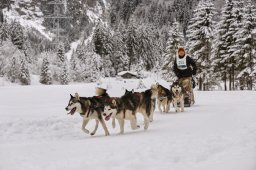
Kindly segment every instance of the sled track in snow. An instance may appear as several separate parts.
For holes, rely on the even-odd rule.
[[[80,139],[84,137],[79,133],[77,132],[80,130],[81,122],[81,118],[70,119],[68,118],[62,118],[50,117],[46,119],[34,120],[32,120],[18,119],[12,122],[2,123],[0,125],[0,142],[3,143],[9,143],[18,139],[22,142],[31,141],[40,141],[55,140],[59,140],[66,139],[64,140],[73,139]]]

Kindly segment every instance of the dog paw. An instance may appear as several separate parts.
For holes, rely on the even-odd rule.
[[[144,128],[144,130],[147,130],[148,129],[148,125],[145,125]]]
[[[94,133],[90,133],[91,136],[94,136],[96,134]]]
[[[82,129],[84,133],[89,134],[90,133],[89,130],[85,129]]]
[[[181,112],[184,112],[184,109],[181,109]]]
[[[179,110],[178,108],[176,111],[177,113],[181,111]]]
[[[108,133],[106,133],[105,136],[110,136],[110,134]]]

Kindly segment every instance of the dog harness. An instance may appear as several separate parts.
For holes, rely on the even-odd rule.
[[[176,58],[177,68],[180,70],[186,70],[187,68],[187,56],[185,56],[182,58],[181,59],[178,55]]]
[[[158,98],[161,102],[162,101],[167,98],[167,96],[163,96]]]

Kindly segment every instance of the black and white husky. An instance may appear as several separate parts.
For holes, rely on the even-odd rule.
[[[174,82],[171,87],[172,97],[172,99],[175,109],[176,112],[184,112],[184,98],[183,87],[178,83],[180,82]],[[180,105],[180,109],[179,107]]]
[[[81,113],[79,114],[83,117],[82,130],[87,134],[89,134],[89,130],[88,130],[85,128],[91,118],[96,120],[96,125],[94,129],[90,134],[90,135],[94,135],[96,132],[98,128],[99,122],[102,125],[105,132],[105,135],[108,136],[109,134],[109,132],[106,125],[104,120],[102,116],[104,107],[105,98],[101,96],[88,97],[79,97],[79,96],[76,92],[75,96],[72,96],[70,93],[70,99],[68,105],[65,109],[68,111],[71,111],[67,114],[73,115],[76,112]]]
[[[150,89],[140,93],[138,92],[128,91],[126,90],[125,94],[120,98],[112,98],[109,103],[105,105],[104,110],[104,114],[105,120],[109,120],[111,116],[112,118],[112,123],[113,129],[115,126],[115,119],[117,119],[119,123],[120,127],[120,134],[124,134],[124,124],[125,120],[130,120],[132,130],[138,129],[139,127],[137,124],[137,120],[136,115],[138,112],[142,114],[144,118],[144,129],[147,130],[149,125],[149,121],[154,118],[152,116],[155,106],[152,102],[157,96],[157,89],[153,88]]]

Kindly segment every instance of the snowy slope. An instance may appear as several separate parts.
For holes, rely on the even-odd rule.
[[[50,40],[52,39],[52,35],[46,29],[42,24],[44,20],[44,17],[42,12],[38,6],[31,5],[32,1],[30,0],[28,0],[21,3],[20,1],[15,1],[15,2],[11,7],[9,11],[6,9],[4,10],[4,14],[9,22],[14,21],[19,22],[24,28],[28,29],[33,28],[41,33],[41,35]],[[24,4],[28,5],[24,7]]]
[[[186,108],[185,112],[176,114],[172,108],[170,114],[161,114],[155,111],[155,121],[151,123],[148,131],[140,130],[132,131],[127,121],[124,135],[117,135],[119,128],[112,129],[110,122],[107,124],[111,133],[110,137],[105,137],[101,126],[95,137],[91,137],[85,134],[80,130],[81,122],[81,117],[77,114],[73,116],[67,116],[64,109],[68,102],[70,93],[79,92],[81,96],[93,96],[95,84],[81,84],[65,86],[34,86],[24,87],[20,86],[8,87],[0,87],[0,118],[0,170],[57,170],[112,169],[125,170],[142,169],[153,170],[157,169],[166,170],[174,169],[181,170],[256,170],[256,164],[256,107],[255,103],[256,97],[256,92],[196,92],[196,105],[190,108]],[[113,96],[119,96],[124,93],[123,81],[105,80],[109,85],[109,93]],[[133,88],[138,84],[133,80],[125,83],[126,87]],[[88,124],[88,129],[92,130],[94,126],[94,120]],[[137,120],[142,124],[142,116]],[[149,80],[144,80],[145,84],[149,84]]]

